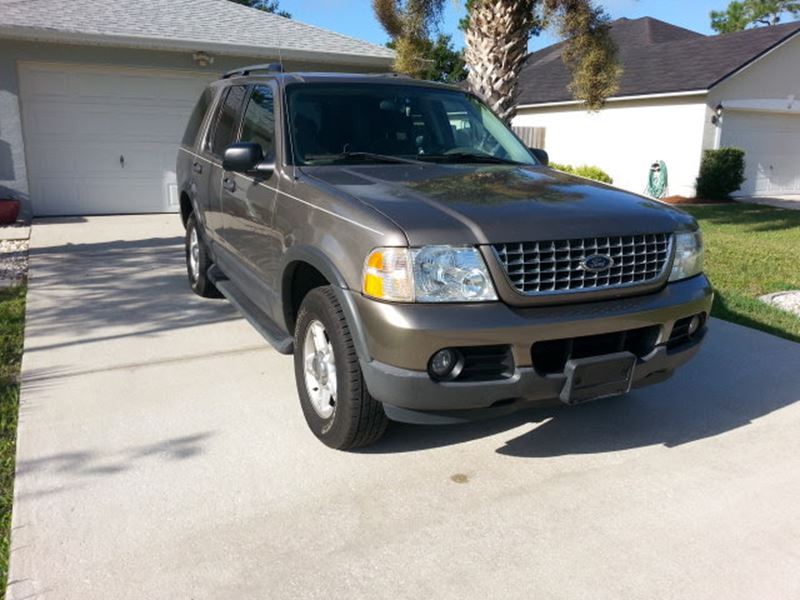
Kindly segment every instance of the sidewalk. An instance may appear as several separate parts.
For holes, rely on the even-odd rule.
[[[794,210],[800,210],[800,195],[785,195],[787,196],[765,197],[735,197],[734,200],[738,202],[747,203],[758,204]]]

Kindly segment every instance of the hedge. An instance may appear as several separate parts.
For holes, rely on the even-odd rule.
[[[550,163],[550,167],[557,170],[590,179],[609,184],[613,184],[613,180],[608,174],[598,167],[587,165],[583,165],[575,167],[570,165],[554,163]]]
[[[728,199],[732,193],[740,189],[745,179],[744,175],[745,163],[745,152],[739,148],[726,147],[720,149],[704,151],[699,174],[696,183],[696,193],[698,198],[713,200],[721,200]]]

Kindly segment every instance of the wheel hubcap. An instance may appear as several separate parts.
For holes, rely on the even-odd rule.
[[[189,247],[189,265],[193,281],[198,280],[199,274],[200,250],[197,229],[195,228],[191,231]]]
[[[326,419],[332,415],[335,409],[337,389],[336,364],[332,345],[325,329],[320,321],[314,320],[307,329],[303,346],[303,354],[306,390],[314,410],[321,418]]]

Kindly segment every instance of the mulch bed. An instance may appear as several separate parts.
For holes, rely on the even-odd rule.
[[[719,200],[704,199],[695,197],[688,197],[676,195],[660,199],[662,201],[671,204],[729,204],[735,202],[731,199]]]
[[[27,276],[28,266],[28,240],[6,241],[0,241],[0,289],[22,284],[24,283]]]

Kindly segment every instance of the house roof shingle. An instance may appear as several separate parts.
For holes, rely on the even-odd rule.
[[[648,17],[633,20],[620,19],[612,23],[611,34],[618,47],[620,61],[624,70],[616,97],[622,97],[709,89],[726,77],[800,31],[800,23],[792,23],[721,35],[707,36]],[[523,105],[568,101],[574,99],[568,88],[572,76],[561,59],[562,42],[530,54],[520,76],[518,104]]]
[[[344,59],[354,63],[373,62],[388,65],[395,54],[387,48],[224,0],[55,0],[0,0],[0,37],[8,37],[107,45],[145,47],[157,49],[191,49],[246,56],[275,56],[279,49],[287,58]]]

